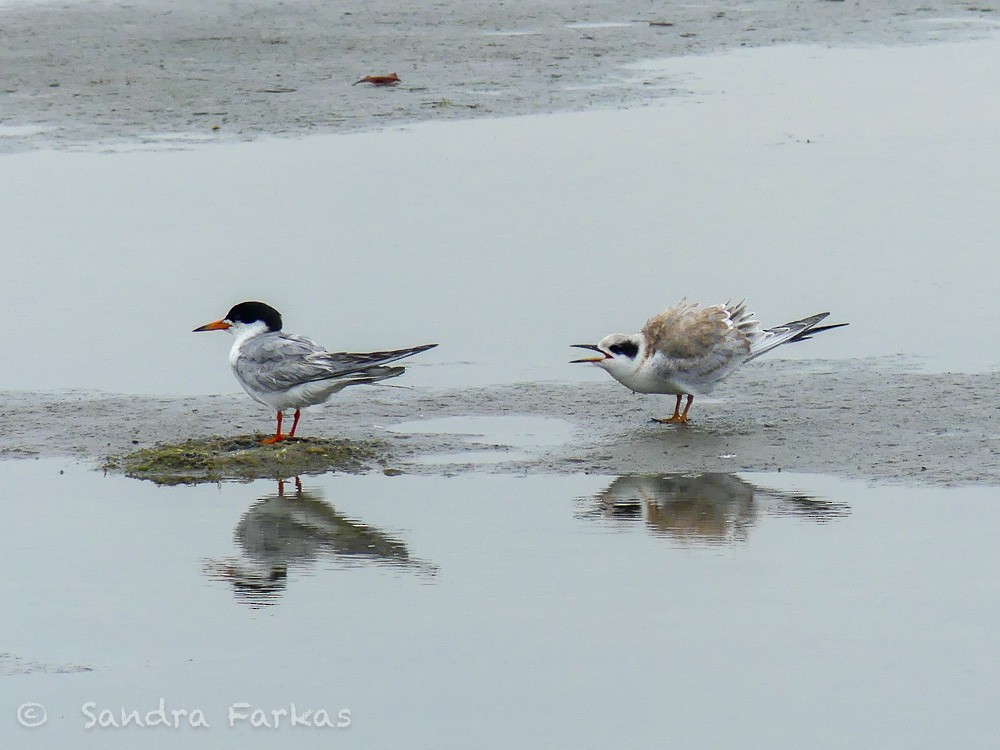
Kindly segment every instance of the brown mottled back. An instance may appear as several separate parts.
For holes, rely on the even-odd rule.
[[[729,322],[731,311],[721,304],[702,308],[699,304],[683,302],[649,319],[641,330],[651,345],[650,356],[654,351],[675,359],[696,359],[721,348],[735,354],[739,352],[749,354],[751,342],[739,329],[733,327]]]

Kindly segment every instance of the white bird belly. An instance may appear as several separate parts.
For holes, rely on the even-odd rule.
[[[637,393],[652,394],[688,395],[704,395],[710,392],[718,381],[716,377],[700,379],[680,373],[666,373],[661,369],[651,366],[648,362],[634,370],[630,371],[613,370],[609,369],[609,373],[624,386]]]
[[[641,370],[637,372],[627,374],[611,373],[622,385],[637,393],[654,394],[671,394],[676,395],[690,393],[691,391],[681,384],[672,379],[665,379],[657,376],[651,372]]]
[[[277,411],[302,408],[323,403],[332,395],[344,388],[348,383],[343,381],[327,380],[307,382],[283,390],[265,391],[254,388],[240,380],[241,384],[250,396],[259,402],[268,406]]]

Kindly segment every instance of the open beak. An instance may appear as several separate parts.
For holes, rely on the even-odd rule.
[[[598,357],[591,357],[573,360],[569,363],[594,363],[603,361],[610,358],[610,356],[601,350],[597,345],[583,344],[578,344],[571,347],[586,349],[598,352],[602,355]]]
[[[199,327],[193,330],[193,332],[198,332],[220,330],[227,330],[232,327],[232,324],[222,320],[218,320]]]

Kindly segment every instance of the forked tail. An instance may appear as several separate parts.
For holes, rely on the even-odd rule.
[[[829,316],[830,312],[824,312],[809,317],[764,330],[764,336],[751,346],[751,353],[747,361],[755,358],[783,344],[792,343],[806,340],[819,333],[848,325],[847,323],[833,324],[822,326],[816,325]]]

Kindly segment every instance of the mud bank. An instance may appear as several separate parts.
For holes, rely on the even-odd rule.
[[[795,42],[834,44],[893,44],[982,37],[994,32],[1000,19],[992,4],[942,1],[773,3],[757,2],[651,5],[643,0],[498,4],[481,2],[397,3],[252,2],[229,4],[140,0],[129,3],[10,3],[0,8],[0,32],[5,40],[0,81],[0,151],[137,142],[193,142],[254,139],[261,136],[356,131],[421,121],[634,106],[685,91],[682,83],[626,66],[641,60]],[[362,75],[398,72],[403,82],[395,89],[352,86]]]
[[[143,448],[118,456],[110,456],[102,468],[108,471],[123,473],[133,478],[150,480],[158,484],[191,484],[231,480],[244,481],[266,478],[283,479],[287,477],[338,471],[360,473],[375,466],[378,459],[378,446],[370,444],[318,438],[291,438],[276,444],[263,444],[264,435],[247,435],[230,438],[209,438]]]
[[[378,442],[383,451],[381,468],[417,474],[496,473],[597,473],[609,475],[689,472],[798,471],[872,480],[953,485],[1000,483],[1000,373],[956,374],[915,372],[896,359],[813,362],[773,361],[736,374],[719,390],[717,399],[696,399],[689,426],[664,426],[648,421],[672,410],[670,397],[635,396],[612,382],[525,384],[461,390],[371,390],[305,412],[299,429],[303,435]],[[0,418],[5,426],[0,451],[7,458],[70,455],[99,466],[109,457],[162,443],[267,430],[272,416],[242,396],[170,399],[94,394],[51,395],[9,391],[0,397]]]

